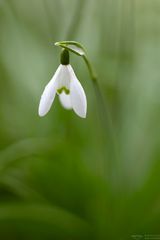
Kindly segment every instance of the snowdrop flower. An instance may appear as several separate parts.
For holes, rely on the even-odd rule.
[[[73,109],[76,114],[80,117],[84,118],[86,117],[87,107],[87,102],[85,93],[82,86],[81,85],[75,74],[73,69],[69,63],[69,53],[67,50],[63,49],[61,56],[61,63],[50,81],[46,86],[40,100],[39,109],[39,116],[42,116],[41,117],[46,115],[50,109],[53,103],[56,93],[59,97],[59,99],[62,106],[66,109]]]

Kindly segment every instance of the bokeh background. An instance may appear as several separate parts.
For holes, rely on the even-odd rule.
[[[20,0],[0,0],[0,239],[7,240],[16,240],[49,239],[64,240],[93,239],[97,240],[110,239],[116,240],[135,239],[146,239],[148,234],[152,240],[156,235],[160,240],[160,0],[154,0]],[[87,119],[81,119],[71,111],[63,110],[57,97],[47,117],[41,118],[37,114],[39,101],[44,87],[51,78],[59,64],[59,57],[60,49],[54,46],[54,41],[73,40],[81,42],[86,48],[90,59],[98,75],[98,81],[101,91],[103,100],[96,93],[86,67],[82,59],[71,53],[71,63],[86,92],[88,103]]]

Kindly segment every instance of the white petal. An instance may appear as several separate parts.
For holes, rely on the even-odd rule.
[[[68,109],[72,109],[71,101],[70,96],[70,94],[67,94],[63,91],[59,96],[60,101],[62,105],[64,108],[70,110]]]
[[[43,116],[47,114],[50,109],[52,104],[54,100],[57,89],[57,83],[61,70],[61,65],[60,65],[54,75],[50,81],[46,86],[41,97],[39,107],[39,111],[38,109],[39,116]]]
[[[59,76],[58,74],[57,88],[60,89],[63,87],[64,87],[69,90],[70,88],[70,72],[68,68],[69,65],[62,65],[62,63],[59,67],[60,69]]]
[[[86,116],[87,108],[87,102],[85,93],[82,86],[81,85],[74,72],[71,66],[69,64],[68,67],[70,70],[71,77],[70,94],[71,98],[71,102],[73,109],[77,115],[83,118],[87,117]]]

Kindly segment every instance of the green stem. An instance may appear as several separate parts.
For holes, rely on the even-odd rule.
[[[117,160],[117,149],[116,138],[114,129],[111,117],[111,113],[110,115],[108,104],[106,107],[106,100],[104,100],[98,81],[98,78],[93,68],[91,63],[87,57],[85,53],[83,56],[82,56],[87,66],[93,85],[95,93],[98,106],[99,113],[102,124],[102,129],[103,129],[102,133],[102,137],[104,140],[105,148],[105,152],[107,149],[107,158],[105,162],[107,162],[108,174],[110,177],[111,178],[113,168],[112,170],[112,168],[113,160],[114,162],[116,158]],[[103,130],[108,129],[107,133]],[[105,171],[105,166],[103,166],[104,168]]]
[[[97,77],[93,69],[91,64],[86,55],[84,55],[82,56],[88,68],[91,78],[93,82],[97,81]]]

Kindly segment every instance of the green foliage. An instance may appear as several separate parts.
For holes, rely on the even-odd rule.
[[[9,240],[30,240],[34,239],[45,240],[55,239],[60,240],[67,240],[90,239],[94,240],[113,239],[133,239],[133,235],[140,234],[143,239],[145,234],[159,234],[160,212],[160,126],[160,100],[159,96],[160,86],[160,29],[159,24],[160,4],[159,0],[143,0],[139,1],[127,0],[33,0],[2,0],[0,4],[0,27],[1,31],[0,44],[0,212],[0,239]],[[45,86],[51,78],[60,63],[60,48],[55,47],[53,43],[62,40],[73,40],[83,44],[98,74],[98,82],[103,95],[103,100],[99,100],[99,92],[96,96],[86,66],[80,57],[70,54],[70,62],[73,66],[78,77],[84,87],[88,101],[88,111],[86,120],[80,119],[71,111],[64,110],[56,97],[50,112],[43,118],[38,117],[38,106],[41,94]]]

